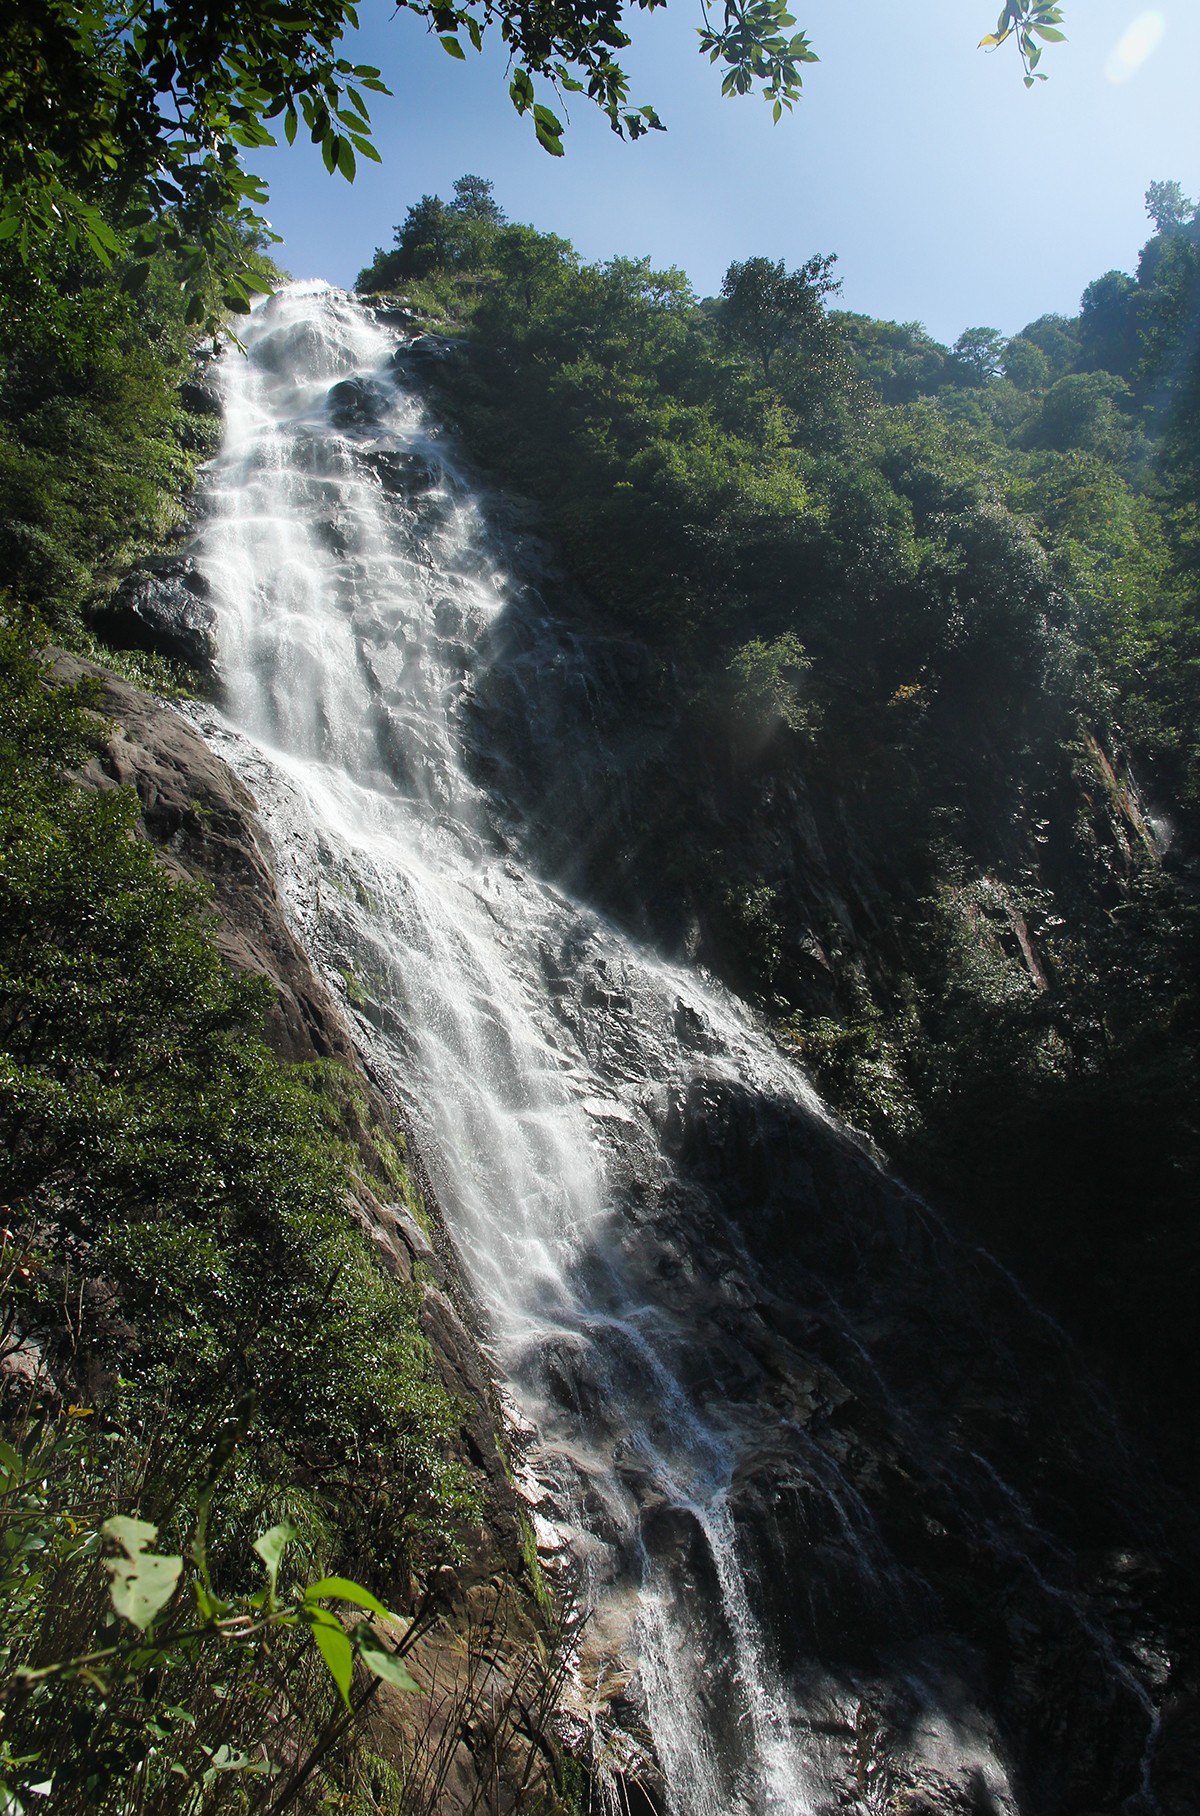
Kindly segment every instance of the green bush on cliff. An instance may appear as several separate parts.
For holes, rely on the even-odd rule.
[[[165,253],[151,259],[137,295],[125,288],[133,236],[118,225],[116,266],[107,273],[85,249],[71,249],[64,233],[46,245],[38,268],[24,265],[12,240],[0,244],[0,551],[4,584],[19,602],[38,611],[59,641],[87,647],[87,622],[135,558],[160,545],[183,522],[183,503],[199,461],[214,450],[217,427],[214,416],[185,409],[180,396],[199,334],[187,321],[189,294],[181,289],[179,265]],[[247,253],[259,271],[272,269],[251,246]]]
[[[795,636],[810,656],[832,747],[864,749],[891,733],[885,710],[898,688],[922,687],[927,713],[909,760],[930,765],[929,792],[959,791],[960,728],[979,714],[1007,739],[1061,709],[1105,719],[1192,822],[1200,818],[1194,472],[1199,457],[1195,338],[1200,315],[1200,223],[1172,220],[1147,243],[1135,278],[1089,286],[1078,321],[1043,316],[1008,342],[984,329],[960,337],[994,351],[978,370],[920,329],[824,312],[828,259],[792,273],[801,307],[769,361],[740,330],[733,294],[698,302],[682,273],[628,258],[587,266],[566,240],[490,215],[476,220],[426,196],[397,231],[398,247],[360,275],[360,287],[407,281],[454,285],[475,356],[442,377],[454,412],[475,450],[546,505],[553,533],[592,595],[616,620],[710,675],[746,643]]]
[[[252,1393],[260,1411],[239,1467],[259,1484],[298,1485],[335,1524],[347,1563],[369,1557],[377,1571],[406,1571],[444,1552],[469,1497],[450,1456],[456,1409],[433,1380],[409,1291],[382,1273],[347,1212],[345,1155],[326,1127],[327,1085],[273,1059],[259,1037],[265,986],[232,974],[218,955],[199,892],[172,881],[147,843],[133,835],[136,804],[126,792],[82,790],[64,772],[97,736],[85,688],[50,689],[24,635],[10,623],[0,630],[0,1181],[8,1221],[40,1259],[22,1292],[20,1328],[78,1393],[116,1377],[181,1433]]]

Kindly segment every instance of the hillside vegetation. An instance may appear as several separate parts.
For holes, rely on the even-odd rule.
[[[697,299],[683,273],[632,258],[587,265],[564,239],[506,222],[486,181],[463,178],[450,204],[423,196],[359,279],[362,294],[396,294],[458,340],[460,355],[429,362],[445,412],[497,480],[540,501],[548,534],[589,598],[593,621],[648,645],[658,665],[654,712],[674,712],[673,787],[646,779],[621,838],[596,847],[584,881],[607,905],[700,957],[755,999],[848,1117],[1021,1271],[1123,1383],[1186,1472],[1190,1439],[1174,1415],[1199,1383],[1189,1331],[1197,1255],[1197,839],[1200,834],[1200,521],[1200,222],[1176,183],[1154,184],[1147,199],[1154,229],[1133,276],[1109,271],[1087,287],[1077,317],[1043,316],[1010,339],[980,327],[943,348],[920,328],[837,312],[834,261],[816,256],[796,272],[760,257],[730,267],[718,299]]]

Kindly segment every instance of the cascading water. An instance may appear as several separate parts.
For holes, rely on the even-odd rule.
[[[834,1125],[803,1080],[734,1001],[693,973],[661,963],[547,878],[548,835],[515,808],[514,766],[606,769],[615,710],[599,697],[600,644],[550,613],[423,411],[406,344],[338,291],[301,284],[257,308],[245,331],[246,355],[224,360],[225,442],[208,474],[194,550],[218,599],[224,708],[196,708],[197,722],[256,793],[292,921],[410,1111],[517,1421],[530,1435],[523,1465],[541,1539],[567,1553],[592,1616],[577,1673],[601,1727],[646,1731],[663,1803],[677,1816],[900,1809],[1053,1810],[1060,1803],[1017,1782],[1021,1706],[1046,1694],[1032,1665],[1023,1684],[996,1693],[985,1628],[1025,1622],[1027,1654],[1053,1634],[1059,1657],[1106,1711],[1116,1777],[1148,1726],[1146,1673],[1103,1624],[1100,1592],[1009,1478],[1040,1437],[1011,1430],[1009,1328],[1068,1397],[1063,1345],[993,1266],[962,1251]],[[1008,1610],[974,1609],[1002,1586]]]

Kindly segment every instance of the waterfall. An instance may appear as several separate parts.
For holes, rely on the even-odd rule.
[[[571,891],[554,841],[587,792],[573,777],[612,768],[614,708],[602,698],[601,641],[557,611],[532,554],[470,482],[425,408],[406,341],[335,289],[303,283],[257,307],[223,369],[225,440],[205,479],[193,549],[218,601],[223,700],[192,715],[256,795],[289,914],[372,1059],[407,1105],[522,1440],[521,1474],[545,1551],[567,1559],[589,1617],[576,1680],[600,1732],[621,1730],[672,1816],[795,1815],[837,1808],[1029,1810],[1013,1770],[1019,1693],[991,1693],[986,1636],[970,1630],[970,1570],[1043,1638],[1049,1625],[1118,1728],[1141,1722],[1147,1693],[1054,1528],[1012,1482],[1023,1452],[999,1406],[1015,1369],[1008,1333],[1082,1405],[1061,1340],[990,1263],[952,1245],[929,1213],[838,1128],[800,1074],[727,992],[637,944]],[[1103,1449],[1108,1415],[1086,1401]]]

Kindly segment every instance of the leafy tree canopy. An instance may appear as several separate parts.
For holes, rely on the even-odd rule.
[[[1197,214],[1197,204],[1184,195],[1179,181],[1152,181],[1146,194],[1146,209],[1158,233],[1163,234],[1182,231],[1194,222]]]
[[[825,323],[823,297],[840,289],[840,281],[831,276],[836,257],[815,255],[796,271],[787,272],[783,263],[757,257],[729,265],[720,292],[726,303],[724,322],[731,336],[748,348],[761,363],[764,380],[769,381],[772,361],[784,347],[794,347],[819,335]]]
[[[1018,335],[1008,342],[1004,349],[1002,363],[1004,376],[1019,389],[1027,391],[1044,389],[1049,382],[1050,362],[1045,352],[1031,340]]]
[[[376,160],[367,96],[387,89],[379,70],[339,55],[341,36],[359,23],[353,0],[222,0],[9,0],[0,22],[0,236],[36,262],[60,226],[105,262],[121,256],[116,223],[138,225],[142,232],[128,280],[137,288],[157,243],[185,257],[189,282],[215,273],[228,280],[227,307],[245,310],[255,283],[245,244],[267,195],[262,182],[243,167],[242,153],[275,143],[271,122],[280,121],[290,143],[303,125],[330,171],[353,181],[358,156]],[[400,0],[400,5],[425,20],[450,56],[461,59],[490,32],[500,37],[509,55],[509,94],[547,152],[561,156],[563,123],[535,92],[535,79],[557,92],[583,92],[605,112],[614,131],[631,139],[662,126],[652,105],[633,103],[619,55],[630,44],[624,21],[629,6],[651,11],[666,0]],[[702,0],[701,50],[724,68],[725,93],[762,92],[777,117],[801,95],[802,67],[816,56],[783,0]],[[1056,39],[1059,8],[1044,0],[1008,0],[990,45],[1015,35],[1028,71],[1040,55],[1033,38]]]
[[[184,255],[196,291],[212,266],[233,280],[227,306],[247,309],[249,290],[267,287],[248,276],[245,240],[263,229],[256,210],[266,199],[265,187],[242,167],[241,151],[275,143],[266,121],[280,117],[290,141],[303,123],[331,169],[353,178],[356,152],[375,158],[364,91],[385,89],[377,70],[338,58],[335,48],[346,26],[356,24],[354,8],[343,0],[304,0],[269,7],[260,0],[230,0],[218,9],[194,0],[109,5],[97,0],[17,0],[0,22],[0,239],[14,239],[22,255],[37,262],[61,225],[73,246],[81,238],[105,264],[122,252],[115,228],[122,223],[142,229],[128,281],[133,289],[145,281],[150,253],[158,247]]]
[[[953,350],[955,356],[970,377],[982,383],[1000,373],[1005,345],[1004,337],[997,331],[989,327],[976,327],[965,330],[956,340]]]
[[[489,180],[470,173],[454,181],[454,199],[451,210],[467,219],[480,221],[490,226],[500,227],[506,224],[507,217],[504,211],[495,200],[493,183]]]
[[[492,181],[468,173],[454,183],[454,200],[448,205],[438,196],[426,194],[408,208],[405,219],[394,231],[395,251],[376,250],[374,266],[360,274],[359,287],[381,289],[410,278],[422,278],[438,268],[475,262],[483,256],[484,240],[508,223],[506,214],[495,200]]]

